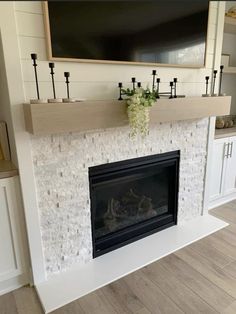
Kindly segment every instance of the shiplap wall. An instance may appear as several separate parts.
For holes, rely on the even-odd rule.
[[[152,66],[109,64],[79,63],[68,62],[56,62],[55,76],[57,97],[66,97],[66,91],[63,74],[65,70],[71,72],[71,96],[84,99],[106,99],[117,98],[118,93],[117,88],[117,82],[121,81],[127,86],[131,86],[130,79],[134,77],[146,84],[151,81]],[[46,46],[42,7],[41,2],[35,1],[17,1],[15,4],[15,11],[20,51],[25,93],[25,101],[36,97],[35,91],[34,74],[30,57],[30,53],[34,52],[38,54],[38,73],[40,84],[40,94],[41,98],[52,98],[52,90],[50,82],[50,77],[46,52]],[[215,38],[215,34],[217,19],[217,2],[210,2],[209,22],[207,43],[206,68],[199,69],[183,68],[175,68],[161,67],[157,68],[158,74],[162,81],[161,90],[169,90],[169,83],[174,77],[178,77],[180,82],[178,85],[178,93],[195,96],[200,95],[204,92],[204,77],[211,74],[214,56]]]

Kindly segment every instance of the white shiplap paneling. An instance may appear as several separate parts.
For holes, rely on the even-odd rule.
[[[43,60],[47,60],[46,49],[46,45],[45,38],[19,36],[19,40],[21,57],[22,60],[26,60],[24,59],[30,60],[30,55],[32,52],[36,52],[39,61]]]
[[[15,10],[18,11],[32,13],[38,14],[42,14],[42,2],[40,1],[16,1],[15,4]]]
[[[43,15],[34,14],[25,12],[17,11],[15,11],[17,17],[18,35],[23,36],[36,37],[43,38],[45,37],[44,24],[43,19]]]
[[[55,81],[64,81],[64,71],[70,71],[70,81],[98,82],[116,82],[120,81],[127,82],[131,82],[131,76],[135,76],[140,81],[151,81],[152,77],[151,75],[153,67],[119,65],[115,64],[110,65],[98,64],[91,64],[67,62],[57,62],[55,66]],[[180,82],[186,82],[201,83],[205,74],[209,74],[210,70],[205,69],[177,68],[168,68],[160,67],[156,69],[160,77],[162,82],[168,82],[174,78],[172,77],[178,77]],[[24,81],[34,81],[34,73],[31,60],[22,60],[22,64]],[[38,63],[38,73],[40,81],[50,81],[50,70],[48,66],[48,61],[42,61]]]

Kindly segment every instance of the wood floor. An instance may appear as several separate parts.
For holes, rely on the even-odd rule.
[[[117,314],[133,313],[137,314],[164,313],[176,314],[181,313],[191,314],[196,313],[213,313],[236,314],[236,200],[226,205],[211,210],[211,214],[230,223],[228,227],[217,232],[146,267],[127,276],[56,311],[51,313],[55,314]],[[42,314],[43,312],[33,288],[25,287],[0,297],[0,314]]]

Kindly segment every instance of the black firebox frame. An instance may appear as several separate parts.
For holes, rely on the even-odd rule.
[[[176,151],[170,152],[160,154],[131,159],[118,162],[110,163],[89,168],[90,197],[91,203],[91,220],[92,232],[93,254],[93,258],[97,257],[108,252],[135,241],[159,231],[177,224],[178,202],[179,180],[179,170],[180,150]],[[126,227],[125,229],[119,230],[99,238],[95,238],[95,226],[96,204],[95,189],[105,177],[112,178],[112,175],[117,176],[117,174],[121,175],[126,173],[128,171],[135,171],[135,169],[144,169],[151,166],[158,166],[163,167],[174,166],[174,170],[171,174],[172,178],[171,183],[171,192],[169,195],[169,212],[160,216],[155,217],[141,223]]]

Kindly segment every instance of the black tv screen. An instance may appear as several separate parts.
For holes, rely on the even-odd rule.
[[[208,20],[208,14],[209,2],[207,1],[129,1],[114,1],[52,1],[48,2],[49,29],[51,45],[51,58],[69,58],[78,59],[127,62],[171,64],[176,65],[187,65],[199,67],[204,66]]]

